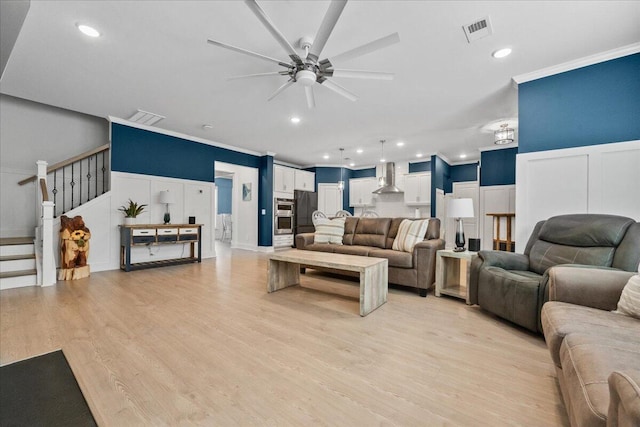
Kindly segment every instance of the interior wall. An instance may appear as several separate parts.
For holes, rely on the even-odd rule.
[[[258,169],[244,166],[220,162],[215,162],[214,166],[217,171],[222,171],[233,174],[232,207],[232,236],[231,247],[252,250],[257,250],[258,246],[258,216],[259,202],[258,204],[259,173]],[[250,200],[243,200],[243,186],[250,185],[251,191]]]
[[[217,214],[232,214],[232,197],[233,181],[232,179],[222,178],[219,177],[215,179],[215,183],[217,187]]]
[[[515,184],[516,162],[516,156],[518,152],[518,147],[511,147],[513,148],[496,149],[481,152],[480,171],[480,186],[488,186],[511,185]]]
[[[45,160],[51,165],[102,145],[108,143],[108,122],[103,119],[6,95],[0,94],[0,216],[2,220],[0,226],[0,237],[32,236],[36,225],[35,212],[35,184],[17,185],[18,181],[36,174],[36,161]]]
[[[543,78],[518,85],[519,145],[519,153],[525,153],[634,140],[640,139],[640,78],[638,78],[640,67],[640,53],[630,55]]]
[[[522,252],[536,223],[555,215],[581,213],[602,213],[626,216],[640,222],[640,192],[637,187],[640,180],[640,140],[621,143],[590,146],[523,154],[518,154],[516,184],[516,251]]]

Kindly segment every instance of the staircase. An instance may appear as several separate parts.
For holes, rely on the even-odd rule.
[[[35,286],[37,283],[36,260],[35,256],[34,237],[19,237],[17,238],[0,238],[0,290],[28,286]]]

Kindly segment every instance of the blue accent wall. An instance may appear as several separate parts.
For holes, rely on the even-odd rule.
[[[146,130],[119,124],[111,123],[111,167],[112,171],[185,179],[208,182],[214,182],[215,173],[214,162],[219,161],[258,169],[259,174],[258,205],[258,246],[272,246],[273,184],[273,156],[257,156]],[[266,209],[266,215],[259,215],[262,209]],[[150,157],[153,161],[141,161]]]
[[[431,158],[431,184],[432,188],[431,195],[431,216],[435,218],[436,202],[436,189],[439,188],[445,191],[444,193],[451,192],[450,172],[450,168],[449,164],[439,157],[434,154]]]
[[[114,123],[112,123],[111,150],[111,167],[113,171],[186,179],[209,182],[214,182],[214,162],[218,161],[256,168],[260,167],[260,157],[223,148],[213,146],[163,134]],[[153,161],[140,161],[151,157]]]
[[[639,53],[520,84],[518,88],[519,120],[519,153],[524,153],[616,142],[640,139],[640,53]]]
[[[353,170],[349,170],[351,174],[350,178],[354,178],[352,179],[358,178],[375,177],[376,175],[376,169],[374,166],[373,168],[363,169]]]
[[[481,152],[480,186],[511,185],[515,185],[516,163],[516,156],[518,152],[518,146],[513,148],[488,151]]]
[[[455,165],[450,167],[450,173],[451,189],[454,182],[460,182],[475,181],[478,179],[477,174],[479,163],[471,163],[469,164]]]
[[[233,180],[225,178],[216,178],[215,183],[217,187],[218,192],[217,209],[217,214],[232,214],[232,188]]]
[[[266,156],[260,157],[258,201],[258,246],[272,246],[273,224],[273,176],[274,170],[273,168],[274,160],[273,156]],[[262,213],[263,209],[265,212],[264,216]]]
[[[431,171],[431,161],[425,161],[423,162],[409,163],[408,173],[429,172]]]

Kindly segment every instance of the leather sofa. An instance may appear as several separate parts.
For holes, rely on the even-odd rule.
[[[629,277],[635,273],[607,269],[564,266],[557,266],[549,269],[549,302],[545,303],[542,310],[542,323],[544,334],[556,371],[565,406],[572,426],[588,427],[599,426],[640,426],[640,320],[626,315],[610,312],[616,309],[620,295]]]
[[[632,272],[636,271],[640,257],[640,224],[630,218],[619,216],[595,214],[575,214],[552,217],[537,224],[522,254],[496,251],[480,251],[471,266],[469,292],[470,302],[496,315],[535,332],[542,332],[540,318],[540,313],[543,305],[548,299],[548,269],[556,265],[569,264],[590,265]]]
[[[429,289],[433,287],[435,280],[436,250],[444,249],[445,241],[439,238],[440,228],[440,220],[436,218],[430,218],[424,240],[416,244],[412,253],[393,250],[392,246],[403,218],[378,218],[346,217],[345,224],[345,231],[341,245],[334,244],[314,243],[314,233],[304,233],[296,235],[295,241],[296,249],[385,258],[389,260],[388,277],[389,283],[410,287],[418,289],[421,296],[425,297]]]

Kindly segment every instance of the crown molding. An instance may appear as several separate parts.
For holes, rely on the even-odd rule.
[[[512,77],[512,81],[517,85],[542,78],[603,62],[634,54],[640,52],[640,42],[596,54],[570,61],[546,68]]]
[[[512,144],[497,145],[482,147],[478,149],[481,152],[488,151],[492,151],[506,149],[514,148],[518,147],[518,143],[510,143]]]

